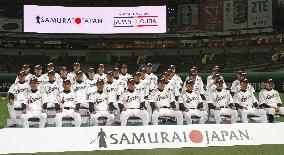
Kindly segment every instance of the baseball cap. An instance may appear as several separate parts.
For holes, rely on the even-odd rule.
[[[248,83],[248,79],[245,78],[245,79],[240,80],[240,83]]]
[[[55,66],[54,63],[48,63],[47,66],[50,67],[54,67]]]
[[[132,78],[130,79],[128,79],[127,83],[128,85],[128,83],[135,84],[135,80]]]
[[[36,64],[35,69],[40,69],[41,71],[42,67],[41,65],[37,65]]]
[[[152,63],[147,63],[146,67],[147,66],[148,67],[152,67]]]
[[[237,72],[238,76],[240,73],[240,75],[244,72],[240,70],[238,71]]]
[[[246,77],[246,74],[247,73],[243,72],[239,75]]]
[[[24,71],[20,71],[18,74],[18,76],[25,76],[25,72]]]
[[[29,68],[30,67],[29,64],[25,64],[21,67],[24,68]]]
[[[189,74],[192,75],[196,75],[197,73],[196,69],[192,69],[194,68],[190,69]]]
[[[38,79],[36,78],[32,78],[30,81],[30,83],[38,83]]]
[[[99,64],[99,68],[104,68],[104,64]]]
[[[146,72],[146,68],[142,68],[138,70],[141,72]]]
[[[78,71],[76,74],[76,76],[83,75],[83,72],[82,71]]]
[[[217,65],[215,65],[212,70],[215,71],[219,71],[219,66]]]
[[[129,67],[125,64],[124,64],[120,67],[123,68],[127,68]]]
[[[170,65],[171,70],[172,69],[175,69],[176,68],[175,65]]]
[[[273,83],[273,79],[270,78],[266,80],[266,83]]]
[[[166,73],[165,71],[163,75],[168,76],[170,75],[170,73],[166,71]]]
[[[63,81],[63,84],[71,84],[71,81],[68,79],[67,79]]]
[[[48,70],[48,75],[55,75],[55,71],[54,70],[50,70],[49,72]]]
[[[95,72],[95,69],[94,68],[90,68],[89,67],[88,72],[91,73]]]
[[[133,75],[136,76],[141,76],[141,73],[139,72],[137,72]]]
[[[215,83],[224,83],[224,80],[222,78],[218,78],[218,80],[217,78]]]
[[[80,66],[80,63],[79,62],[75,62],[74,64],[73,62],[73,66]]]
[[[157,83],[164,83],[162,84],[166,83],[166,80],[164,78],[161,78],[157,80]]]
[[[116,67],[116,69],[115,67],[113,71],[119,71],[119,68]]]
[[[62,70],[67,70],[67,67],[63,66],[59,69]]]
[[[113,71],[108,71],[107,74],[109,76],[113,76]]]
[[[186,83],[186,85],[190,84],[194,84],[196,82],[192,80],[187,80]]]

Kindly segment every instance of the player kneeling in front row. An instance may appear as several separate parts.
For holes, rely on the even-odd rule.
[[[200,95],[194,91],[193,92],[194,82],[193,80],[189,80],[187,81],[186,82],[186,91],[182,93],[180,97],[179,98],[179,109],[182,111],[185,118],[187,124],[192,124],[192,121],[191,116],[195,116],[200,117],[199,122],[199,124],[204,124],[206,120],[208,115],[204,108],[203,107],[203,101]]]
[[[74,119],[75,123],[75,127],[80,127],[81,123],[81,117],[79,113],[80,104],[77,104],[76,101],[76,97],[74,92],[72,91],[71,90],[71,82],[70,80],[66,80],[64,81],[63,82],[63,86],[64,90],[59,94],[59,101],[61,108],[59,108],[58,104],[55,105],[57,112],[55,119],[56,128],[57,127],[61,127],[62,125],[62,118],[65,117],[71,117]]]
[[[38,88],[38,81],[36,78],[32,79],[31,79],[30,83],[31,89],[28,93],[27,98],[28,96],[28,99],[27,104],[23,104],[22,107],[23,107],[23,111],[21,116],[23,128],[29,128],[29,124],[28,119],[31,118],[39,118],[40,121],[39,126],[40,128],[44,128],[45,126],[46,121],[47,117],[46,113],[43,113],[42,110],[42,104],[43,106],[42,97],[42,93]]]
[[[146,110],[144,96],[143,96],[136,90],[135,89],[135,83],[134,79],[130,79],[127,81],[127,85],[128,89],[123,92],[119,99],[118,103],[119,107],[121,110],[121,116],[120,114],[121,124],[122,126],[126,126],[128,118],[133,116],[141,118],[144,126],[148,125],[149,119],[149,115],[147,111]]]
[[[91,94],[90,97],[89,106],[89,110],[91,114],[91,123],[95,126],[99,125],[98,124],[98,118],[101,117],[107,117],[107,120],[106,125],[110,126],[114,121],[115,118],[113,110],[114,110],[114,105],[115,97],[117,96],[111,96],[111,94],[104,91],[104,83],[103,79],[100,80],[96,82],[97,91]]]
[[[158,80],[158,88],[152,91],[150,95],[150,104],[153,111],[152,117],[152,121],[153,125],[158,125],[158,118],[161,116],[166,116],[175,117],[177,120],[177,124],[179,125],[183,125],[183,116],[181,111],[177,108],[175,103],[175,99],[171,92],[167,89],[163,89],[165,88],[165,82],[166,82],[164,78]]]
[[[273,88],[273,81],[272,79],[268,79],[266,82],[265,89],[261,90],[259,94],[259,102],[264,109],[265,107],[265,110],[267,114],[269,122],[269,123],[273,123],[274,121],[274,116],[275,114],[279,114],[284,115],[284,108],[282,107],[281,106],[281,102],[282,104],[279,93],[274,89]]]
[[[241,80],[240,81],[240,91],[236,93],[235,93],[234,97],[235,105],[238,109],[239,114],[240,113],[242,120],[243,123],[248,123],[247,115],[252,115],[259,116],[262,123],[266,123],[267,122],[267,118],[265,110],[260,108],[254,95],[252,91],[248,90],[248,81],[247,79],[243,79]]]
[[[215,121],[216,121],[216,124],[220,124],[221,120],[221,115],[226,115],[231,116],[231,123],[236,123],[238,115],[236,108],[235,108],[233,103],[234,103],[233,99],[229,91],[223,88],[223,79],[219,78],[215,81],[217,88],[210,93],[212,94],[210,94],[207,102],[208,102],[209,109],[213,112]]]

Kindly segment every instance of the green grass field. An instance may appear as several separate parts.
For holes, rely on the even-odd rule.
[[[105,155],[131,155],[135,154],[140,155],[148,154],[163,155],[185,155],[183,154],[190,155],[192,154],[197,155],[242,155],[247,154],[268,155],[274,155],[278,154],[279,155],[283,154],[284,150],[284,145],[262,145],[258,146],[242,146],[222,147],[218,147],[196,148],[188,148],[168,149],[164,149],[142,150],[133,150],[111,151],[103,151],[81,152],[75,152],[53,153],[39,153],[45,155],[51,154],[54,155],[66,155],[70,154],[72,155],[83,154],[90,155],[88,154]],[[0,128],[2,128],[6,126],[6,120],[8,116],[7,107],[7,99],[1,99],[0,102]],[[284,117],[279,117],[275,120],[278,121],[284,122]],[[256,94],[257,99],[258,98],[258,94]],[[284,94],[281,94],[282,97]]]

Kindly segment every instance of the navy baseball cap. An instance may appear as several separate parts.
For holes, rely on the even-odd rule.
[[[30,65],[29,64],[25,64],[21,67],[24,68],[30,68]]]
[[[147,63],[146,67],[147,66],[148,67],[152,67],[152,63]]]
[[[108,71],[107,74],[109,76],[113,76],[113,71]]]
[[[59,69],[62,70],[67,70],[67,67],[63,66]]]
[[[95,72],[95,69],[94,68],[90,68],[89,67],[88,72],[91,73]]]
[[[132,78],[130,79],[128,79],[127,83],[135,84],[135,80]]]
[[[18,76],[25,76],[25,72],[24,71],[20,71],[18,74]]]
[[[240,80],[240,83],[248,83],[248,79],[245,78],[245,79]]]
[[[101,79],[97,81],[96,84],[104,84],[104,80],[102,79]]]
[[[73,66],[80,66],[80,63],[79,62],[75,62],[74,64],[73,62]]]
[[[157,83],[161,83],[165,84],[166,82],[167,81],[163,78],[161,78],[157,80]]]
[[[30,83],[38,83],[38,79],[36,78],[32,78],[30,81]]]
[[[190,84],[194,84],[196,82],[192,80],[187,80],[186,83],[186,85]]]
[[[266,80],[266,83],[273,83],[273,79],[270,78]]]
[[[104,64],[99,64],[99,68],[104,68]]]
[[[115,67],[113,71],[119,71],[119,68],[116,67],[116,69]]]
[[[224,80],[222,78],[218,78],[218,80],[217,78],[215,83],[224,83]]]
[[[49,72],[48,70],[48,75],[55,75],[55,71],[54,70],[50,70]]]
[[[37,69],[41,70],[42,68],[42,66],[41,65],[37,65],[36,64],[35,69]]]
[[[127,68],[129,67],[125,64],[124,64],[120,67],[123,68]]]
[[[68,79],[67,79],[63,81],[63,84],[71,84],[71,81]]]
[[[54,67],[55,66],[54,63],[48,63],[47,66],[50,67]]]
[[[76,76],[83,75],[83,72],[82,71],[78,71],[76,74]]]
[[[214,66],[212,70],[215,71],[219,71],[219,69],[220,69],[218,65]]]

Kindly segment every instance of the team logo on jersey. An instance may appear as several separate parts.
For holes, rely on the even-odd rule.
[[[279,96],[276,94],[269,95],[269,93],[266,98],[267,99],[271,99],[277,97]]]
[[[127,96],[126,102],[129,102],[134,101],[139,99],[139,97],[137,96]]]
[[[215,100],[215,102],[218,102],[224,99],[226,97],[224,96],[220,96],[218,94]]]
[[[198,97],[196,96],[192,96],[194,97],[187,97],[186,102],[187,103],[189,103],[195,100],[198,100]]]

